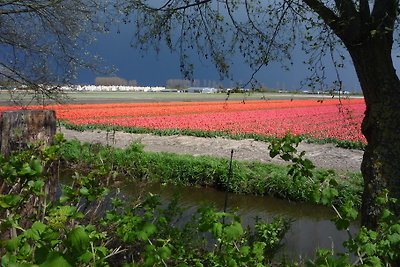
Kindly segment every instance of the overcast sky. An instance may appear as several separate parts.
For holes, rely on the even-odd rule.
[[[98,40],[90,46],[90,50],[94,53],[100,55],[108,66],[113,66],[117,69],[115,75],[128,80],[136,80],[140,86],[164,86],[168,79],[181,79],[182,76],[179,70],[179,55],[163,48],[158,54],[153,51],[143,53],[138,51],[130,45],[133,34],[133,25],[119,25],[119,31],[114,29],[108,34],[102,34],[98,36]],[[300,50],[294,56],[294,65],[290,71],[285,71],[276,63],[269,66],[260,71],[256,77],[261,83],[270,88],[293,90],[300,89],[300,82],[307,76],[306,66],[301,63],[304,56]],[[219,75],[212,63],[198,60],[194,60],[194,78],[203,81],[220,81]],[[234,82],[229,80],[224,80],[223,83],[226,87],[234,86],[235,82],[244,83],[250,78],[251,72],[245,64],[241,64],[239,60],[232,68]],[[359,86],[352,64],[347,64],[342,74],[342,79],[344,83],[344,89],[351,91],[358,90]],[[102,75],[87,71],[81,71],[78,76],[77,83],[88,84],[94,84],[95,77]],[[331,71],[330,79],[334,78],[334,72]]]

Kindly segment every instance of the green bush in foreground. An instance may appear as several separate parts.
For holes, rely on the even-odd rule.
[[[359,233],[353,237],[349,232],[349,240],[344,244],[348,252],[338,255],[326,250],[317,250],[315,258],[302,263],[272,262],[273,256],[280,244],[282,238],[289,226],[286,220],[278,218],[268,223],[257,221],[253,230],[243,228],[238,217],[234,214],[216,211],[213,207],[201,207],[190,219],[183,220],[178,198],[166,207],[162,207],[157,196],[151,195],[144,199],[124,201],[124,196],[118,196],[118,189],[111,189],[105,185],[111,184],[116,176],[115,170],[110,173],[105,165],[96,167],[86,175],[74,174],[72,185],[62,185],[60,193],[50,190],[55,187],[55,165],[59,160],[59,149],[65,149],[64,145],[57,145],[52,147],[13,154],[9,159],[0,158],[1,191],[0,196],[0,244],[1,266],[214,266],[350,266],[398,266],[400,258],[400,220],[387,208],[382,214],[378,229],[374,231],[362,227]],[[349,200],[335,209],[338,215],[334,222],[339,229],[347,229],[349,222],[357,217],[357,212]],[[321,202],[332,206],[337,195],[336,183],[330,183],[317,190],[317,195]],[[278,153],[289,153],[292,159],[299,158],[285,145],[292,140],[283,140],[276,143]],[[391,202],[396,205],[397,200],[387,198],[387,193],[379,198],[381,206]],[[142,154],[140,147],[134,146],[132,150]]]
[[[236,193],[245,194],[270,195],[291,200],[317,203],[314,191],[327,184],[328,179],[337,181],[338,198],[334,199],[343,203],[347,200],[353,201],[356,205],[360,204],[362,185],[361,175],[356,173],[338,174],[332,170],[326,170],[320,169],[312,170],[313,176],[305,179],[294,179],[288,175],[288,170],[286,166],[254,162],[245,162],[233,161],[233,175],[228,183],[229,169],[229,161],[225,159],[206,156],[197,157],[188,155],[179,155],[168,153],[160,153],[144,152],[141,144],[134,143],[130,147],[123,149],[90,144],[82,144],[77,141],[69,141],[62,147],[62,156],[66,162],[74,163],[76,168],[89,166],[105,168],[109,171],[116,171],[126,179],[133,179],[139,181],[145,181],[165,183],[187,186],[209,186]]]
[[[217,211],[212,207],[202,207],[189,219],[182,221],[182,212],[177,199],[162,209],[158,196],[150,195],[144,200],[138,200],[132,204],[122,201],[123,197],[105,187],[106,181],[99,179],[105,173],[100,169],[95,169],[87,175],[74,175],[72,185],[62,185],[60,198],[53,198],[46,189],[52,173],[48,172],[54,161],[44,160],[50,155],[46,149],[38,155],[26,151],[12,156],[9,160],[0,159],[0,172],[4,183],[1,187],[5,189],[0,196],[0,237],[1,266],[162,266],[268,266],[289,225],[287,220],[277,218],[268,224],[257,220],[254,230],[244,229],[239,218],[235,214]],[[55,154],[50,157],[56,159]]]

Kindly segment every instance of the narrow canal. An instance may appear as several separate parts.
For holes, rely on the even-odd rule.
[[[289,231],[284,238],[284,246],[279,254],[295,260],[313,257],[316,248],[332,249],[337,252],[343,251],[342,243],[349,237],[347,231],[338,231],[333,222],[329,221],[336,215],[330,209],[322,206],[304,203],[297,203],[266,196],[240,195],[230,193],[228,196],[228,211],[236,210],[245,226],[254,224],[254,219],[257,217],[267,221],[276,216],[283,216],[294,220]],[[224,207],[225,192],[218,191],[212,188],[197,188],[181,187],[166,185],[154,184],[143,187],[141,192],[149,192],[160,195],[162,203],[167,203],[172,200],[175,194],[180,194],[181,198],[180,205],[186,209],[193,212],[200,206],[205,203],[211,203],[217,208],[222,211]],[[131,184],[123,186],[122,193],[132,196],[137,195],[138,191],[137,186]],[[349,230],[354,233],[358,228],[358,223],[354,221]]]

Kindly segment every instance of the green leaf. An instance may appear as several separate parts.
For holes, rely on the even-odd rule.
[[[230,267],[234,267],[238,266],[235,260],[231,258],[228,260],[228,266]]]
[[[32,180],[28,182],[28,185],[35,194],[40,194],[42,189],[44,186],[44,181],[41,179],[34,181]]]
[[[350,225],[350,221],[346,219],[338,218],[336,218],[332,221],[334,221],[335,225],[338,230],[344,230],[348,229],[348,228]]]
[[[82,226],[78,226],[72,230],[68,235],[67,239],[67,243],[69,244],[73,251],[80,255],[84,253],[90,245],[90,240],[88,235],[85,230]]]
[[[330,186],[334,187],[338,186],[338,182],[334,179],[330,179],[329,181],[329,185],[332,185]]]
[[[349,219],[350,220],[355,220],[357,218],[358,214],[358,213],[354,206],[353,202],[349,201],[347,201],[342,207],[342,211],[343,215],[342,216]]]
[[[377,256],[373,256],[373,257],[368,258],[368,262],[369,264],[367,265],[371,266],[378,267],[382,266],[382,262],[381,261]]]
[[[225,227],[224,230],[224,231],[226,235],[227,239],[232,240],[236,240],[240,237],[241,237],[243,233],[243,229],[241,224],[237,222],[234,222],[230,225]]]
[[[31,168],[28,163],[24,163],[19,173],[21,175],[32,175],[34,172]]]
[[[222,233],[223,229],[222,224],[223,223],[217,222],[212,225],[211,233],[212,233],[214,237],[220,237]]]
[[[41,161],[37,159],[33,159],[35,160],[31,161],[30,167],[34,172],[34,174],[41,174],[43,170],[43,167]]]
[[[17,195],[14,195],[8,194],[6,195],[0,195],[0,207],[4,208],[5,209],[9,209],[7,208],[13,207],[18,205],[22,199],[22,197]]]
[[[156,232],[157,228],[153,224],[146,222],[143,227],[142,230],[137,233],[138,238],[142,240],[146,240],[152,235]]]
[[[82,196],[85,196],[89,195],[89,190],[87,188],[83,186],[84,187],[81,187],[79,191]]]
[[[31,247],[28,243],[24,243],[24,244],[19,251],[19,254],[23,256],[24,257],[28,256],[31,252],[32,251]]]
[[[322,190],[321,201],[322,204],[327,205],[331,203],[332,203],[333,199],[338,195],[338,191],[337,190],[333,188],[327,187]]]
[[[281,159],[285,160],[286,161],[290,161],[292,157],[291,155],[287,154],[283,154],[282,156],[281,154]]]
[[[35,250],[35,262],[39,264],[45,262],[48,256],[50,251],[48,247],[46,246],[42,246],[44,247],[40,247]]]
[[[159,249],[158,251],[160,256],[162,259],[168,259],[171,255],[171,250],[166,246],[164,246],[160,248]]]
[[[2,256],[1,261],[1,266],[16,266],[17,258],[15,255],[8,253],[6,255]]]
[[[86,252],[82,254],[82,255],[78,257],[78,260],[84,263],[89,263],[93,258],[93,253],[90,251],[86,251]]]
[[[392,234],[388,236],[388,240],[393,244],[399,244],[400,242],[400,235],[397,233],[393,233],[395,234]]]
[[[40,235],[46,230],[47,226],[41,222],[39,221],[35,221],[37,222],[34,222],[31,228],[32,230],[37,232]]]
[[[6,241],[5,244],[5,249],[10,252],[13,252],[18,248],[20,241],[18,237],[15,237],[11,239]]]
[[[303,163],[304,168],[309,169],[314,169],[315,167],[315,166],[309,159],[305,159],[304,158]]]
[[[55,252],[51,252],[48,256],[46,260],[46,261],[39,265],[39,267],[56,267],[54,266],[61,267],[72,267],[64,257],[59,253]]]
[[[311,198],[315,203],[319,203],[321,198],[321,192],[318,190],[314,189],[311,193]]]
[[[245,258],[250,252],[250,247],[248,246],[243,246],[240,248],[240,252]]]
[[[31,226],[32,227],[24,232],[24,236],[31,239],[35,241],[39,241],[41,238],[41,236],[44,232],[47,226],[41,222],[39,221],[37,221]]]

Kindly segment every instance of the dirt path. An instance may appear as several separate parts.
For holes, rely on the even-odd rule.
[[[231,149],[234,149],[234,160],[244,160],[280,163],[284,164],[285,162],[279,159],[272,159],[269,157],[268,144],[261,142],[248,139],[242,140],[235,140],[220,138],[204,138],[188,136],[157,136],[149,134],[132,134],[121,132],[116,132],[114,137],[104,131],[91,131],[79,132],[62,128],[60,130],[64,135],[66,139],[77,139],[84,142],[92,142],[113,145],[117,147],[126,147],[131,143],[137,141],[141,142],[145,147],[145,151],[162,152],[170,152],[179,154],[204,155],[208,155],[229,158]],[[358,172],[360,169],[363,151],[338,148],[331,144],[323,144],[325,145],[301,143],[298,149],[300,151],[306,151],[306,157],[310,159],[318,167],[335,169],[342,171],[349,171]]]

